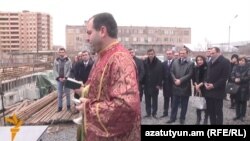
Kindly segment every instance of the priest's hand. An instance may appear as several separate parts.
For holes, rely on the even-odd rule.
[[[82,87],[78,88],[80,89],[74,89],[74,93],[79,94],[77,95],[81,95],[82,91]]]
[[[80,111],[84,112],[85,107],[84,109],[86,103],[90,100],[86,98],[80,98],[79,100],[82,102],[76,106],[76,109]]]

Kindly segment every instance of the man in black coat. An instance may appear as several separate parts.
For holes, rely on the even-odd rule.
[[[191,79],[193,71],[193,62],[189,61],[191,60],[187,58],[188,52],[189,51],[185,48],[184,48],[178,53],[180,54],[180,58],[174,61],[170,70],[171,75],[173,82],[173,89],[172,87],[173,94],[173,98],[172,102],[173,102],[171,109],[171,113],[170,120],[166,123],[170,123],[175,122],[178,110],[179,103],[181,105],[180,122],[180,124],[184,124],[185,122],[185,118],[188,106],[189,97],[191,94]]]
[[[168,116],[169,103],[171,99],[171,104],[172,102],[172,89],[173,81],[170,73],[170,69],[174,60],[174,52],[171,50],[167,50],[166,53],[167,61],[166,59],[163,63],[163,88],[164,104],[164,108],[163,106],[164,111],[162,117],[164,117]]]
[[[143,93],[143,83],[142,85],[143,78],[145,74],[143,61],[135,56],[135,51],[131,48],[127,50],[131,51],[130,52],[130,53],[134,60],[136,64],[138,76],[139,80],[138,79],[139,84],[140,100],[141,101],[142,101]]]
[[[145,99],[146,105],[146,109],[147,115],[144,117],[151,117],[151,114],[155,119],[156,117],[158,106],[158,98],[159,90],[162,84],[162,73],[163,69],[162,68],[162,64],[160,60],[155,56],[155,52],[153,49],[149,49],[147,52],[148,57],[144,62],[145,70],[144,85]]]
[[[83,81],[83,84],[86,83],[87,79],[88,81],[88,77],[94,63],[92,59],[90,57],[90,52],[89,52],[85,50],[85,51],[82,52],[82,60],[83,60],[82,64],[82,68],[81,72],[79,72],[81,80]]]
[[[93,64],[94,63],[90,57],[90,53],[87,51],[83,51],[81,55],[81,57],[82,59],[78,61],[74,68],[74,78],[79,81],[82,81],[84,85],[85,82],[86,83],[87,80],[90,72],[92,68]],[[76,93],[75,98],[79,98],[80,96],[79,97]]]
[[[226,95],[225,90],[226,82],[228,79],[230,75],[230,63],[228,59],[226,59],[222,54],[221,56],[220,49],[217,47],[213,47],[211,50],[211,55],[212,59],[208,64],[207,79],[206,77],[205,84],[204,83],[206,90],[205,94],[207,105],[207,109],[208,113],[210,116],[210,123],[213,125],[222,125],[223,123],[223,109],[222,111],[223,105],[223,99]]]

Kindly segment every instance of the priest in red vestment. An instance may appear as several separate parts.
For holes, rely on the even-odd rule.
[[[79,110],[83,112],[83,129],[84,141],[140,141],[141,139],[140,125],[141,121],[140,102],[138,86],[138,78],[135,63],[132,58],[127,49],[124,48],[117,40],[117,25],[115,20],[111,14],[107,13],[100,13],[89,19],[87,26],[88,41],[93,51],[98,53],[98,57],[91,71],[87,82],[83,88],[74,91],[82,94],[82,98],[80,98],[82,103],[76,107]]]

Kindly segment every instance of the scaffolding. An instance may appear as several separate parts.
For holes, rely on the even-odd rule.
[[[17,78],[21,76],[43,71],[52,69],[55,56],[56,53],[53,51],[42,51],[38,52],[21,52],[3,53],[1,52],[0,74],[0,83],[1,85],[1,81],[11,79]]]

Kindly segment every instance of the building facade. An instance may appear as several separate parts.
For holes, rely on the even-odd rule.
[[[75,52],[78,51],[82,51],[88,49],[88,46],[86,42],[87,36],[86,30],[86,26],[71,26],[67,25],[66,28],[66,45],[67,51],[71,51]]]
[[[21,12],[0,12],[0,43],[1,51],[4,52],[30,51],[40,51],[51,50],[52,48],[53,43],[52,26],[52,18],[50,15],[42,13],[36,12],[23,11]]]
[[[148,49],[152,48],[158,53],[163,53],[166,49],[171,48],[182,47],[183,45],[184,44],[191,43],[191,28],[187,28],[167,27],[149,27],[129,26],[119,26],[118,31],[118,40],[122,42],[126,47],[130,48],[134,48],[138,52],[136,53],[144,54]]]
[[[145,54],[147,50],[151,48],[155,49],[157,53],[163,53],[166,49],[170,48],[174,48],[183,47],[183,44],[190,44],[191,42],[191,28],[187,28],[167,27],[153,27],[133,26],[119,26],[118,29],[118,40],[122,42],[127,48],[134,48],[140,55]],[[70,50],[77,50],[79,51],[83,49],[87,49],[88,44],[87,46],[86,40],[87,36],[86,31],[86,26],[82,25],[84,26],[66,26],[66,47]]]

